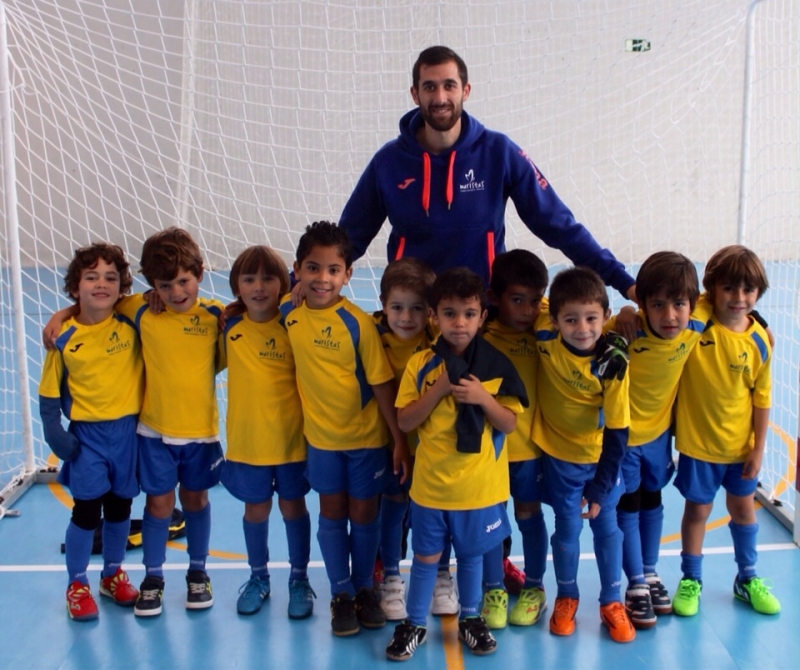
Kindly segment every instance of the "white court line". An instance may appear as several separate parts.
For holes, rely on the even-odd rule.
[[[0,565],[0,573],[62,572],[66,571],[65,565]],[[206,564],[210,571],[250,569],[246,562],[221,562],[211,561]],[[798,546],[792,543],[771,544],[757,545],[757,551],[762,552],[798,550]],[[735,550],[731,547],[710,547],[704,549],[703,555],[733,554]],[[166,571],[185,571],[188,567],[188,563],[166,563],[162,568]],[[269,569],[289,569],[291,565],[287,562],[269,562]],[[668,549],[660,551],[659,556],[680,556],[681,549]],[[125,563],[124,568],[129,571],[143,570],[141,563]],[[102,563],[88,565],[88,572],[99,572],[102,568]],[[325,564],[321,561],[310,561],[308,568],[323,568]],[[595,560],[594,554],[590,552],[580,554],[580,560]],[[524,560],[524,556],[510,556],[511,561],[520,562]],[[411,560],[403,560],[401,566],[410,568]],[[451,559],[451,565],[456,565],[456,559]],[[548,555],[548,561],[552,561],[552,555]]]

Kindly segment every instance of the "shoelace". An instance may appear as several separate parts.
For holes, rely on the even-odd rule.
[[[154,600],[158,597],[159,589],[144,589],[140,591],[140,596],[142,600],[147,601]]]
[[[205,582],[198,583],[190,582],[189,585],[189,591],[194,594],[203,594],[206,590],[206,586]]]
[[[679,585],[678,592],[680,596],[685,597],[694,597],[700,594],[700,586],[698,582],[691,580],[682,580]]]
[[[77,603],[84,599],[91,596],[90,589],[86,586],[81,586],[70,591],[69,596],[69,600],[74,603]]]
[[[571,616],[571,611],[572,607],[570,599],[557,599],[556,601],[554,615],[555,618],[562,617]]]
[[[773,584],[761,579],[755,578],[748,585],[750,588],[751,593],[756,593],[761,596],[767,596],[772,589],[773,588]]]
[[[628,623],[627,616],[624,609],[621,605],[616,603],[604,611],[605,617],[614,627],[621,626],[627,627]]]

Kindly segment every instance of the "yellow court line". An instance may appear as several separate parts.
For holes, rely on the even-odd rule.
[[[439,616],[441,625],[446,666],[447,670],[463,670],[464,666],[463,648],[459,641],[458,634],[458,619],[456,615]]]

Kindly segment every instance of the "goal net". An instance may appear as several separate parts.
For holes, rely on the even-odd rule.
[[[310,221],[336,218],[373,152],[397,134],[397,120],[410,106],[410,67],[421,49],[437,43],[453,47],[469,64],[472,92],[465,108],[488,127],[504,132],[525,149],[575,214],[633,273],[652,251],[672,248],[702,264],[719,247],[742,240],[766,261],[771,287],[759,306],[775,333],[774,404],[763,485],[766,496],[793,514],[798,420],[798,292],[800,284],[800,118],[800,1],[663,0],[565,1],[488,0],[372,2],[367,0],[266,2],[241,0],[4,0],[8,81],[2,82],[10,113],[3,140],[2,186],[0,367],[3,375],[0,432],[0,490],[27,468],[21,425],[21,388],[33,395],[33,462],[40,466],[47,455],[37,423],[36,390],[42,356],[39,333],[50,312],[66,304],[59,279],[75,247],[102,239],[122,245],[136,268],[144,238],[171,224],[187,228],[200,244],[210,269],[202,290],[226,302],[230,297],[225,275],[235,257],[249,244],[268,243],[290,263],[299,236]],[[376,306],[377,286],[385,261],[385,229],[358,264],[352,294],[368,310]],[[565,259],[530,234],[509,205],[507,245],[536,251],[554,269]],[[16,321],[15,290],[22,292],[22,332]],[[29,376],[20,379],[20,341]],[[18,244],[8,230],[16,224]]]

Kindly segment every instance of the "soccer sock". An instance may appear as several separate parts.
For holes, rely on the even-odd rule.
[[[443,550],[439,562],[438,571],[449,572],[450,568],[450,561],[452,550],[452,543],[450,537],[448,536],[444,544]]]
[[[483,567],[483,556],[457,557],[457,579],[459,594],[460,613],[459,619],[480,615],[482,598],[482,590],[481,586]],[[499,543],[500,550],[499,557],[502,566],[502,543]]]
[[[268,540],[268,518],[262,522],[250,522],[243,518],[242,522],[248,563],[251,569],[252,576],[259,577],[269,577],[268,564],[269,559]]]
[[[413,625],[426,626],[427,616],[434,590],[439,566],[435,563],[422,563],[415,556],[412,561],[406,604],[406,608],[409,620]]]
[[[130,518],[123,521],[115,522],[104,521],[102,528],[102,537],[104,566],[101,575],[104,578],[113,576],[122,564],[125,555],[130,529]]]
[[[203,509],[191,512],[184,510],[186,526],[187,550],[189,557],[189,570],[205,570],[209,550],[211,523],[211,506],[210,501]]]
[[[702,583],[702,563],[703,555],[694,555],[681,552],[681,569],[684,579],[691,579]]]
[[[381,500],[380,517],[380,555],[383,565],[384,577],[399,576],[399,566],[401,551],[403,519],[407,505],[407,501],[399,502],[385,497]]]
[[[317,537],[331,588],[331,594],[335,595],[342,592],[347,592],[351,597],[356,594],[351,580],[349,563],[350,553],[350,546],[346,518],[334,520],[319,515]],[[372,557],[376,554],[373,550]]]
[[[497,589],[504,589],[503,578],[504,578],[503,559],[504,547],[502,541],[483,555],[482,560],[483,586],[486,591]]]
[[[94,530],[81,529],[70,520],[65,537],[65,560],[68,576],[68,585],[75,581],[88,585],[87,569],[90,559],[94,538]]]
[[[757,523],[743,525],[737,524],[731,521],[729,527],[733,542],[735,558],[738,568],[738,579],[744,581],[757,576],[756,568],[757,556],[756,540],[759,527]]]
[[[380,539],[380,519],[376,517],[373,521],[367,524],[360,524],[350,521],[350,539],[352,570],[352,579],[353,587],[357,591],[363,588],[372,588],[372,580],[374,565]]]
[[[145,567],[147,576],[154,576],[163,578],[163,567],[166,557],[166,544],[168,540],[170,518],[163,519],[154,517],[145,510],[142,525],[142,537],[143,563]]]
[[[543,588],[543,578],[546,568],[548,541],[546,524],[543,512],[540,512],[529,518],[517,521],[522,538],[522,543],[524,559],[524,567],[526,576],[524,588]]]
[[[656,567],[659,555],[664,519],[664,505],[660,505],[652,509],[641,509],[639,517],[639,527],[641,540],[643,567],[645,574],[656,573]]]
[[[554,569],[557,585],[557,597],[579,599],[579,591],[577,583],[577,576],[580,551],[579,539],[583,523],[577,511],[574,515],[567,516],[555,515],[555,529],[551,539]]]
[[[284,520],[286,530],[289,560],[291,568],[289,579],[307,579],[307,569],[310,558],[311,532],[310,516],[307,512],[304,516],[291,520]]]
[[[642,560],[642,543],[640,533],[640,512],[623,511],[618,509],[616,513],[618,526],[623,535],[622,556],[622,566],[628,579],[629,585],[640,584],[645,584],[644,571]]]
[[[617,514],[616,509],[602,509],[598,517],[589,522],[593,532],[593,544],[601,583],[600,604],[605,605],[621,601],[620,583],[622,570],[623,534],[617,524]]]

